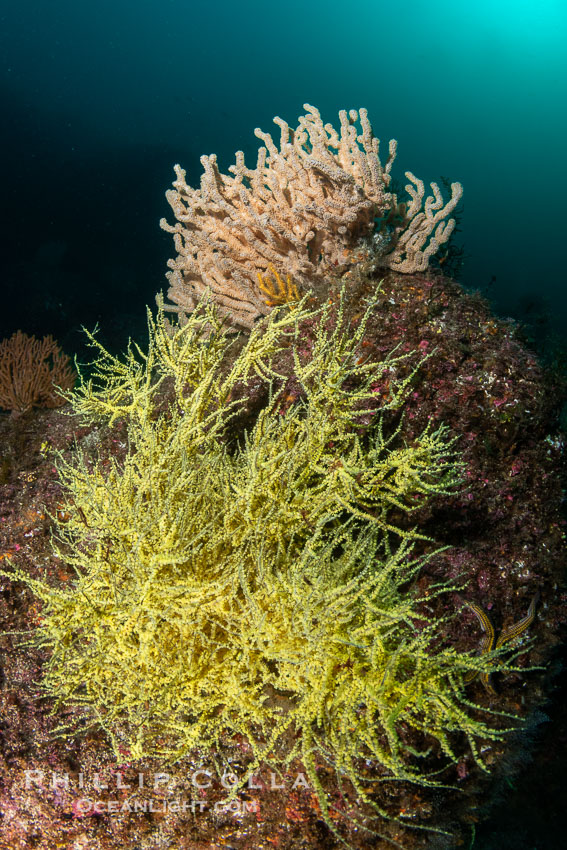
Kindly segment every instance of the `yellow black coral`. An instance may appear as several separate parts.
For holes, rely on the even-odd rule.
[[[375,299],[354,331],[345,326],[340,306],[335,321],[330,321],[331,304],[310,313],[302,303],[272,310],[263,327],[256,326],[232,365],[224,360],[231,340],[212,303],[204,303],[169,334],[163,314],[149,318],[150,342],[147,353],[131,347],[123,363],[99,348],[100,357],[90,380],[83,379],[73,398],[74,412],[86,420],[125,421],[129,448],[124,459],[60,458],[57,466],[67,494],[55,552],[75,569],[75,578],[60,589],[12,571],[29,584],[44,603],[37,640],[52,653],[42,687],[61,704],[81,704],[83,725],[103,725],[117,753],[126,748],[134,759],[154,755],[178,760],[196,746],[217,747],[228,732],[246,736],[254,756],[240,778],[243,784],[294,729],[284,762],[301,757],[327,823],[335,830],[315,764],[321,757],[350,779],[358,796],[385,818],[388,814],[374,803],[358,772],[359,758],[374,764],[377,777],[433,784],[412,741],[426,740],[450,761],[457,762],[464,739],[481,765],[478,741],[502,736],[466,698],[464,677],[472,670],[494,669],[495,662],[446,646],[443,621],[427,616],[414,581],[425,560],[411,552],[419,534],[399,524],[399,516],[412,512],[417,498],[455,491],[463,472],[455,446],[444,428],[428,428],[408,446],[399,444],[397,431],[386,433],[385,415],[403,406],[412,378],[391,379],[390,396],[376,413],[376,381],[386,363],[358,362],[357,354]],[[256,376],[275,383],[279,353],[293,346],[294,374],[305,396],[281,415],[279,394],[274,393],[236,450],[228,451],[225,434],[241,403],[231,399],[234,387]],[[310,357],[298,350],[299,326],[310,320],[316,329]],[[410,355],[394,352],[385,360],[392,377]],[[361,416],[369,409],[374,423],[361,432]],[[163,390],[174,393],[167,411],[163,407]],[[286,694],[286,705],[274,701],[273,694]],[[449,590],[440,584],[427,599]]]

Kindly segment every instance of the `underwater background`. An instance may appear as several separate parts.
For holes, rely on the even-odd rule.
[[[215,152],[224,173],[240,148],[252,166],[259,143],[253,132],[255,126],[272,133],[274,114],[293,125],[306,103],[315,105],[325,120],[336,124],[338,110],[365,107],[384,151],[391,137],[399,143],[394,175],[403,182],[406,169],[428,181],[461,181],[465,191],[455,241],[462,246],[462,262],[452,271],[467,288],[482,290],[498,314],[520,319],[539,348],[564,348],[567,307],[565,232],[567,109],[567,6],[559,0],[484,0],[458,4],[444,0],[407,0],[403,4],[370,0],[348,3],[290,0],[280,4],[218,0],[213,5],[182,0],[99,0],[95,5],[59,0],[48,2],[0,3],[0,95],[2,102],[2,190],[0,339],[20,328],[31,335],[53,334],[68,354],[84,354],[82,327],[100,326],[102,343],[119,352],[130,337],[145,338],[145,307],[165,285],[166,260],[175,254],[170,236],[159,228],[160,217],[173,218],[165,197],[177,162],[187,170],[187,183],[199,185],[201,155]],[[539,728],[539,757],[499,804],[490,822],[478,830],[474,847],[540,850],[562,846],[565,790],[560,760],[566,751],[564,711],[558,699],[549,723]]]

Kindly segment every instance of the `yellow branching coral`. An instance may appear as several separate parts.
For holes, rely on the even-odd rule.
[[[263,328],[255,327],[241,352],[231,361],[225,359],[231,340],[212,302],[201,304],[184,325],[168,332],[162,309],[150,324],[149,351],[131,348],[124,363],[102,350],[94,374],[73,393],[74,411],[87,420],[125,421],[129,447],[123,459],[59,458],[58,466],[67,494],[56,552],[75,569],[75,578],[60,589],[24,578],[44,603],[37,640],[52,651],[43,686],[58,703],[81,705],[83,725],[98,724],[106,728],[117,753],[126,746],[134,759],[150,753],[178,760],[195,746],[216,747],[227,734],[242,733],[254,753],[242,782],[284,742],[286,729],[296,731],[284,759],[302,758],[326,819],[332,827],[326,797],[315,767],[321,757],[350,779],[360,798],[373,805],[368,785],[359,776],[359,759],[371,760],[376,777],[432,783],[408,734],[456,762],[464,739],[481,765],[478,741],[501,735],[464,696],[467,674],[502,669],[501,650],[477,656],[457,651],[443,640],[445,622],[428,616],[415,581],[425,559],[411,554],[419,534],[398,521],[430,495],[454,492],[462,475],[456,446],[443,427],[425,429],[411,444],[404,444],[397,429],[386,431],[385,417],[403,406],[413,375],[395,378],[412,355],[393,353],[381,363],[359,362],[357,355],[374,300],[357,328],[351,331],[329,305],[309,313],[303,301],[273,310]],[[226,433],[240,407],[234,389],[258,375],[272,387],[271,397],[251,428],[229,441]],[[282,414],[277,365],[282,349],[291,350],[304,397]],[[391,377],[389,399],[376,411],[375,382],[386,369]],[[298,343],[299,325],[309,319],[315,326],[310,355]],[[429,591],[428,602],[448,590],[441,584]],[[373,412],[373,424],[361,426],[361,416]]]
[[[256,318],[270,311],[258,281],[272,266],[294,279],[303,291],[333,275],[341,276],[362,252],[382,266],[404,272],[424,271],[432,255],[449,237],[456,223],[450,217],[463,192],[460,183],[452,183],[450,200],[444,202],[437,184],[432,184],[433,195],[426,198],[423,182],[407,171],[409,205],[399,204],[396,195],[389,190],[397,143],[391,139],[385,164],[379,157],[379,140],[375,138],[365,109],[339,112],[340,131],[323,122],[317,109],[305,103],[306,114],[300,117],[296,130],[279,117],[273,119],[280,129],[279,146],[269,134],[256,128],[255,133],[265,144],[259,151],[255,169],[247,168],[242,151],[236,152],[236,164],[229,168],[230,176],[220,173],[215,155],[200,157],[204,169],[199,190],[188,186],[184,169],[175,165],[176,179],[167,197],[177,220],[173,226],[162,220],[161,226],[174,235],[177,257],[169,261],[170,303],[166,309],[185,315],[192,311],[204,292],[209,289],[220,310],[235,326],[250,327]],[[403,209],[403,216],[391,214]]]

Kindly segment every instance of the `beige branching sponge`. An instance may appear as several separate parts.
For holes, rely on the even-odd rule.
[[[452,184],[452,198],[445,204],[436,184],[432,184],[434,195],[424,199],[424,184],[409,172],[405,173],[411,184],[406,187],[411,199],[406,208],[389,189],[397,142],[391,139],[387,160],[383,166],[379,156],[379,140],[375,138],[365,109],[340,112],[340,131],[323,122],[317,108],[304,104],[307,114],[301,116],[295,131],[279,117],[273,119],[280,129],[279,147],[268,133],[255,129],[255,135],[263,141],[254,170],[246,167],[242,150],[236,153],[236,164],[229,168],[230,176],[219,172],[215,155],[200,157],[204,169],[199,190],[186,185],[186,172],[178,165],[174,166],[177,178],[166,195],[178,222],[172,226],[162,219],[161,227],[174,235],[177,257],[169,262],[169,298],[173,303],[166,308],[183,316],[191,312],[207,288],[221,311],[236,326],[250,328],[256,318],[269,312],[270,306],[258,282],[272,268],[284,277],[289,275],[302,292],[332,275],[339,278],[361,255],[361,248],[381,266],[403,272],[424,271],[430,258],[451,235],[455,220],[447,219],[463,193],[460,183]]]

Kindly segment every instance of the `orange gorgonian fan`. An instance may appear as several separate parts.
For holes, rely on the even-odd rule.
[[[73,385],[76,377],[68,356],[64,354],[54,339],[49,335],[40,340],[17,330],[11,337],[0,342],[0,408],[8,409],[17,414],[24,413],[34,406],[52,408],[60,406],[66,402],[56,391],[56,387],[69,390]]]

